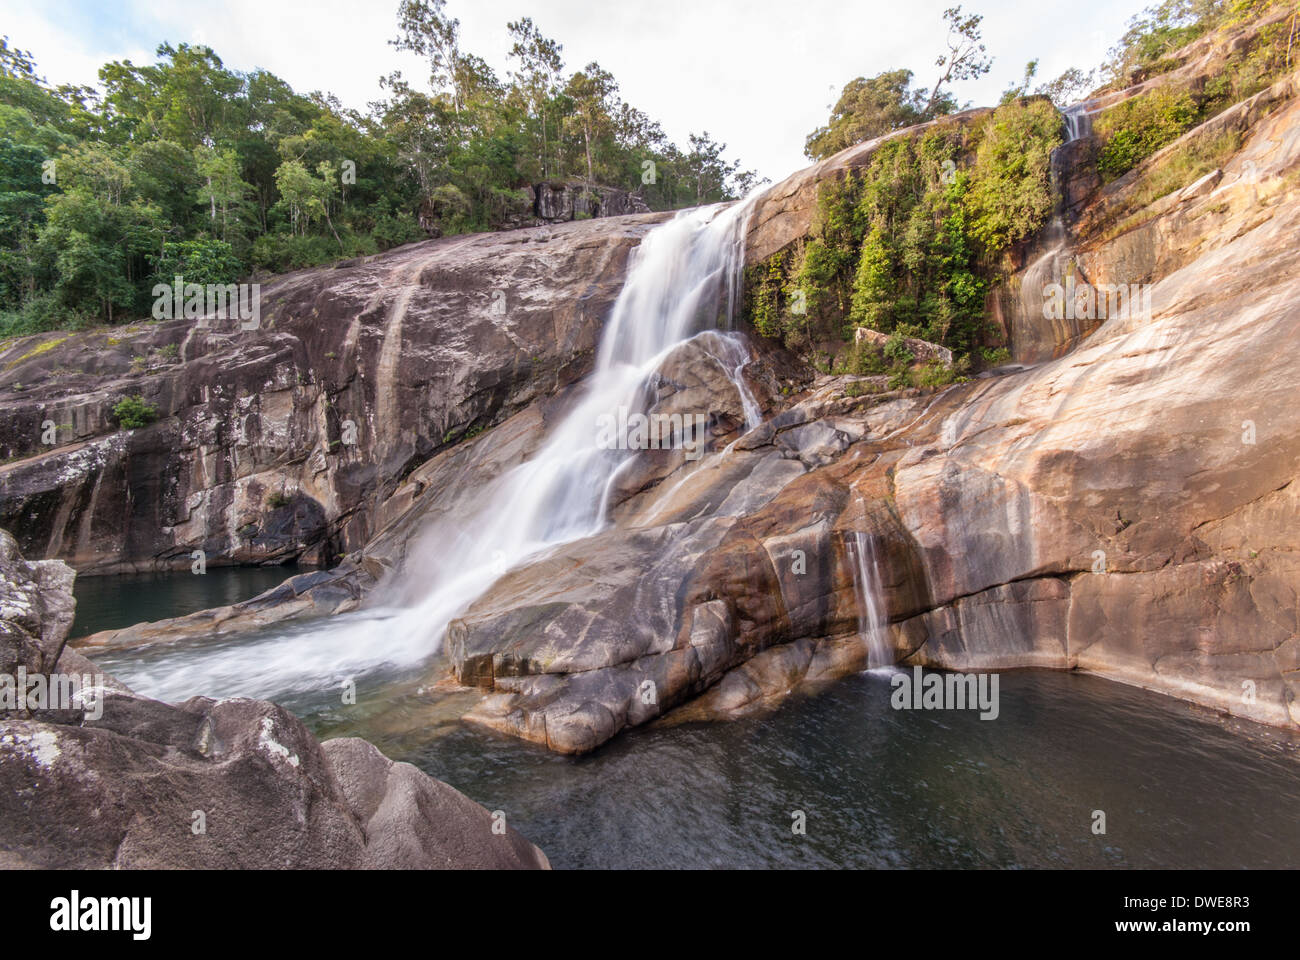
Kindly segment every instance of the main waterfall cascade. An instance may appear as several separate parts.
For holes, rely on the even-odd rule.
[[[551,548],[596,533],[605,525],[608,494],[618,469],[637,451],[607,448],[598,442],[598,422],[621,407],[644,413],[653,396],[654,374],[672,349],[692,338],[723,367],[738,390],[748,429],[757,425],[762,415],[742,374],[752,355],[744,335],[727,331],[740,305],[745,235],[753,199],[684,211],[648,233],[631,258],[627,278],[603,330],[594,369],[580,399],[531,458],[482,488],[469,509],[434,521],[413,544],[400,573],[378,589],[375,606],[308,629],[290,627],[251,643],[213,645],[157,660],[132,681],[142,692],[168,700],[197,695],[270,697],[313,690],[353,679],[380,667],[412,667],[438,650],[448,624],[511,568]]]

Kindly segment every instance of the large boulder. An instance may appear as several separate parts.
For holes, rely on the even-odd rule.
[[[87,868],[547,868],[547,858],[496,815],[407,763],[393,763],[363,739],[318,742],[298,719],[273,703],[243,699],[215,701],[202,697],[174,706],[136,695],[72,650],[62,649],[72,614],[71,571],[59,561],[30,564],[21,560],[8,533],[0,532],[0,672],[11,687],[19,666],[49,682],[70,678],[77,694],[59,708],[0,710],[0,867]]]
[[[534,185],[531,189],[533,201],[533,215],[540,221],[554,223],[593,218],[648,213],[649,208],[640,196],[621,189],[579,182],[547,181]]]
[[[35,674],[50,670],[59,659],[74,617],[75,603],[72,597],[73,570],[61,561],[24,561],[13,538],[6,530],[0,530],[0,673],[14,674],[19,666]]]

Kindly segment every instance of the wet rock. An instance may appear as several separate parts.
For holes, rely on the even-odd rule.
[[[575,382],[589,369],[602,323],[620,288],[629,253],[664,215],[649,214],[423,242],[368,257],[344,270],[324,267],[290,273],[262,285],[260,327],[243,331],[235,320],[174,320],[83,332],[18,338],[0,348],[0,462],[0,525],[9,528],[28,557],[65,559],[84,574],[189,567],[193,550],[204,550],[207,564],[288,561],[325,565],[367,543],[381,528],[376,513],[412,471],[441,451]],[[157,423],[119,432],[111,410],[126,395],[140,395],[158,411]]]

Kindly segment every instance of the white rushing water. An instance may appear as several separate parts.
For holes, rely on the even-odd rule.
[[[468,509],[434,522],[413,544],[397,583],[386,585],[385,596],[400,599],[397,605],[260,637],[206,645],[122,670],[122,678],[141,692],[168,701],[195,695],[269,697],[322,688],[379,668],[414,666],[438,650],[448,624],[508,570],[547,549],[597,532],[605,525],[608,491],[618,469],[636,451],[605,448],[599,441],[600,418],[621,409],[644,413],[652,391],[653,375],[671,349],[699,334],[699,346],[714,356],[736,385],[750,429],[761,415],[741,372],[751,358],[748,342],[739,334],[703,332],[729,326],[739,303],[749,202],[687,210],[649,232],[632,256],[626,280],[602,334],[595,367],[580,399],[531,458],[482,488]]]
[[[883,605],[883,585],[877,551],[877,537],[858,530],[846,543],[851,556],[855,593],[859,615],[859,633],[868,649],[868,669],[891,667],[895,661],[887,636],[887,622]]]

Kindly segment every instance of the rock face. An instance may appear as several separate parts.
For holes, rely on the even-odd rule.
[[[452,678],[484,694],[467,719],[566,753],[582,753],[637,724],[738,715],[768,708],[794,689],[864,667],[869,654],[860,593],[872,589],[887,620],[884,640],[897,661],[974,671],[1040,667],[1082,669],[1276,725],[1300,724],[1300,526],[1296,525],[1300,424],[1290,413],[1300,389],[1300,362],[1289,347],[1300,335],[1300,85],[1297,74],[1230,109],[1102,189],[1085,140],[1070,144],[1062,158],[1071,247],[1080,283],[1141,286],[1150,308],[1063,325],[1047,321],[1010,326],[1012,353],[1032,366],[942,389],[887,392],[880,378],[807,377],[791,392],[788,359],[765,353],[743,370],[765,419],[746,431],[742,398],[701,338],[670,352],[652,383],[657,411],[708,410],[709,453],[695,464],[674,450],[642,451],[618,474],[608,528],[506,572],[449,625],[445,648]],[[374,476],[347,523],[337,523],[339,500],[319,499],[332,530],[357,530],[368,542],[335,569],[298,578],[245,605],[91,638],[91,645],[120,645],[252,628],[271,620],[415,600],[424,585],[400,574],[424,530],[441,517],[457,518],[486,483],[530,456],[574,399],[559,372],[517,382],[494,428],[459,445],[421,445],[429,405],[447,409],[446,395],[380,376],[383,362],[360,380],[374,386],[374,443],[352,466]],[[749,262],[764,259],[807,234],[821,181],[869,161],[876,141],[851,148],[773,187],[756,202],[747,232]],[[1162,193],[1180,149],[1229,132],[1238,148],[1216,168]],[[509,328],[521,340],[592,344],[598,324],[553,324],[539,308],[530,326]],[[581,226],[631,244],[650,218]],[[557,271],[576,277],[594,253],[570,243]],[[311,313],[306,299],[283,306],[285,318]],[[873,580],[861,560],[865,549],[875,557]],[[77,512],[61,492],[59,517]],[[452,272],[457,247],[439,260]],[[400,340],[425,341],[413,327]]]
[[[7,531],[0,530],[0,673],[14,674],[19,665],[34,673],[49,671],[60,658],[75,612],[75,602],[72,597],[72,584],[76,574],[65,564],[58,561],[27,562],[23,559],[13,538]]]
[[[649,208],[639,196],[620,189],[584,183],[560,182],[545,182],[534,185],[532,191],[534,216],[540,221],[554,223],[602,217],[650,213]]]
[[[1079,243],[1083,277],[1095,283],[1150,283],[1151,312],[1102,320],[1074,351],[1021,373],[955,386],[936,396],[842,397],[842,382],[829,380],[680,483],[671,473],[627,502],[614,528],[508,574],[451,626],[447,651],[458,679],[493,691],[468,718],[564,752],[583,752],[622,730],[680,709],[676,719],[732,716],[764,707],[791,689],[865,664],[848,538],[862,533],[878,546],[890,643],[901,661],[967,670],[1031,666],[1084,669],[1276,725],[1300,723],[1300,574],[1294,481],[1300,464],[1300,426],[1286,412],[1300,387],[1300,363],[1284,348],[1300,334],[1300,257],[1292,240],[1300,226],[1300,108],[1293,76],[1210,123],[1242,131],[1242,148],[1221,170],[1154,204],[1133,208],[1160,156],[1091,200],[1083,212]],[[760,203],[749,235],[760,258],[807,213],[807,180],[852,162],[868,144],[776,188]],[[1137,217],[1117,231],[1109,210]]]
[[[1159,156],[1082,205],[1074,243],[1083,274],[1096,283],[1150,283],[1150,312],[1106,319],[1066,353],[1026,370],[929,391],[884,392],[872,379],[823,377],[795,396],[782,395],[771,355],[746,368],[766,419],[743,433],[736,391],[690,343],[664,362],[660,403],[708,408],[717,431],[711,454],[692,467],[668,451],[645,451],[621,477],[609,528],[506,573],[451,624],[445,645],[453,677],[485,694],[466,719],[565,753],[582,753],[639,724],[736,716],[768,708],[790,692],[866,665],[855,543],[875,550],[889,646],[899,662],[977,671],[1031,666],[1086,670],[1276,725],[1300,724],[1300,527],[1296,526],[1300,425],[1288,412],[1300,388],[1300,363],[1286,347],[1300,336],[1300,105],[1294,76],[1210,123],[1241,124],[1241,148],[1216,174],[1152,203],[1135,205]],[[538,401],[482,437],[428,460],[374,512],[384,529],[330,580],[246,605],[222,625],[234,630],[282,610],[328,610],[351,589],[363,604],[430,518],[458,511],[477,487],[529,455],[567,400]],[[760,256],[801,223],[818,169],[834,176],[843,156],[775,188],[759,203],[749,235]],[[182,622],[145,628],[150,640],[184,635],[195,628]],[[860,162],[869,144],[845,152]],[[127,632],[103,642],[139,642]]]
[[[0,530],[0,660],[10,678],[20,664],[33,673],[86,678],[72,710],[0,710],[0,866],[8,868],[547,868],[543,853],[459,792],[404,763],[393,763],[363,739],[341,739],[319,744],[301,722],[274,703],[196,698],[176,706],[137,696],[72,650],[61,650],[72,614],[71,571],[59,561],[30,564],[19,558],[9,535]]]
[[[236,320],[174,320],[74,334],[47,334],[8,342],[0,351],[0,460],[0,506],[0,518],[28,556],[65,559],[84,574],[191,565],[190,553],[203,549],[209,564],[298,562],[323,565],[367,542],[377,530],[372,512],[411,470],[433,455],[584,375],[602,322],[620,287],[628,255],[660,214],[424,242],[355,262],[286,275],[262,287],[260,327],[243,331]],[[119,432],[110,414],[118,399],[139,394],[158,411],[158,423]]]

